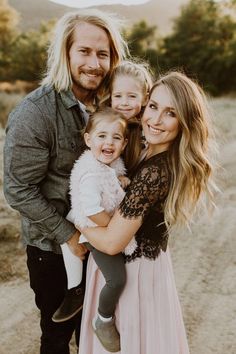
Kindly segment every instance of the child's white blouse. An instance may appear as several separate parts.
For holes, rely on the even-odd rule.
[[[109,166],[100,162],[95,158],[90,150],[86,150],[75,163],[72,170],[70,180],[71,209],[67,217],[68,220],[81,227],[97,226],[89,218],[90,215],[94,215],[103,211],[107,212],[111,216],[124,197],[125,193],[120,184],[117,176],[125,175],[126,171],[124,164],[120,157]],[[86,238],[82,234],[80,237],[80,242],[87,242]],[[128,252],[130,253],[136,245],[136,244]]]

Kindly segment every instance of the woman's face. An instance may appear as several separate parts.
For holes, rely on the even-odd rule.
[[[165,86],[161,84],[154,89],[151,95],[143,115],[142,120],[143,129],[145,137],[149,145],[149,149],[152,155],[159,153],[168,149],[170,145],[177,136],[180,128],[175,108],[172,102],[171,96],[168,90]]]

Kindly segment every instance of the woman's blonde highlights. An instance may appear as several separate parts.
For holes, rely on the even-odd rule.
[[[160,85],[164,85],[170,94],[179,120],[180,128],[179,134],[169,149],[170,170],[172,175],[172,181],[170,191],[165,206],[165,221],[169,228],[188,225],[198,205],[205,206],[206,199],[210,204],[214,205],[214,195],[217,190],[217,188],[213,178],[216,165],[217,150],[212,122],[211,112],[205,94],[199,85],[185,75],[179,72],[170,72],[158,80],[154,85],[151,92]],[[207,196],[204,200],[203,195]]]

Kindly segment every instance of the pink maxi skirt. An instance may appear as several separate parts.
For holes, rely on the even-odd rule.
[[[127,276],[127,280],[126,285],[118,303],[116,313],[116,322],[121,338],[121,350],[118,354],[189,354],[188,345],[180,305],[176,288],[169,250],[167,248],[167,252],[163,252],[154,260],[150,260],[143,257],[135,259],[133,262],[126,264]],[[79,348],[79,354],[108,354],[94,334],[92,328],[91,322],[97,311],[99,293],[104,284],[104,278],[90,254],[87,271],[87,277],[86,292],[83,313],[81,332],[81,338]]]

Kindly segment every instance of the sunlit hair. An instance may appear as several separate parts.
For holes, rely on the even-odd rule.
[[[172,144],[169,149],[170,170],[172,174],[172,181],[170,190],[165,207],[165,220],[167,224],[171,228],[175,226],[189,225],[191,219],[198,206],[214,205],[214,194],[218,190],[213,180],[217,153],[217,149],[211,119],[211,115],[206,96],[200,86],[184,74],[179,72],[171,72],[159,78],[150,91],[150,98],[153,92],[159,85],[164,85],[170,94],[175,112],[180,124],[180,131],[177,137]]]
[[[126,154],[127,161],[133,161],[133,151],[135,148],[134,144],[137,142],[132,139],[130,139],[130,130],[133,128],[132,125],[137,123],[130,123],[121,113],[116,111],[110,107],[103,107],[98,109],[98,110],[91,114],[87,125],[83,133],[87,133],[91,134],[92,132],[96,130],[97,125],[101,122],[113,123],[118,122],[120,123],[123,129],[122,134],[123,132],[124,139],[127,139],[128,141],[124,151],[123,156],[127,148],[128,150],[128,154]]]
[[[116,67],[111,78],[111,82],[110,95],[112,95],[114,81],[120,76],[134,79],[140,87],[142,94],[142,102],[143,108],[146,103],[149,93],[153,83],[152,78],[152,74],[150,69],[147,63],[142,62],[130,61],[126,60]],[[141,141],[142,137],[142,133],[140,123],[140,119],[143,112],[142,109],[138,116],[133,118],[129,120],[129,137],[130,145],[127,146],[124,153],[124,160],[128,170],[128,172],[132,174],[138,164],[142,147]]]
[[[53,85],[58,92],[72,88],[72,80],[69,63],[68,53],[73,43],[73,36],[76,26],[80,23],[85,22],[100,27],[107,33],[110,44],[110,57],[111,55],[110,69],[109,73],[97,92],[98,96],[103,96],[108,90],[108,83],[113,70],[126,55],[128,51],[127,45],[120,33],[121,22],[113,15],[94,9],[90,9],[86,10],[81,10],[78,12],[70,12],[66,14],[58,21],[54,31],[54,35],[48,50],[48,54],[47,71],[43,80],[42,79],[42,84],[49,85]]]
[[[128,132],[128,122],[122,114],[116,111],[109,107],[103,107],[91,114],[86,127],[84,131],[84,133],[88,133],[90,134],[94,131],[96,130],[97,126],[100,122],[104,122],[113,123],[118,122],[121,124],[124,138],[127,138]]]
[[[152,78],[152,76],[150,68],[148,64],[143,62],[137,62],[125,60],[126,61],[122,61],[120,65],[116,67],[113,73],[111,80],[111,95],[113,88],[113,84],[116,78],[120,76],[130,77],[136,80],[139,85],[140,85],[141,91],[143,94],[143,100],[146,101],[147,96],[149,93],[153,83]]]

